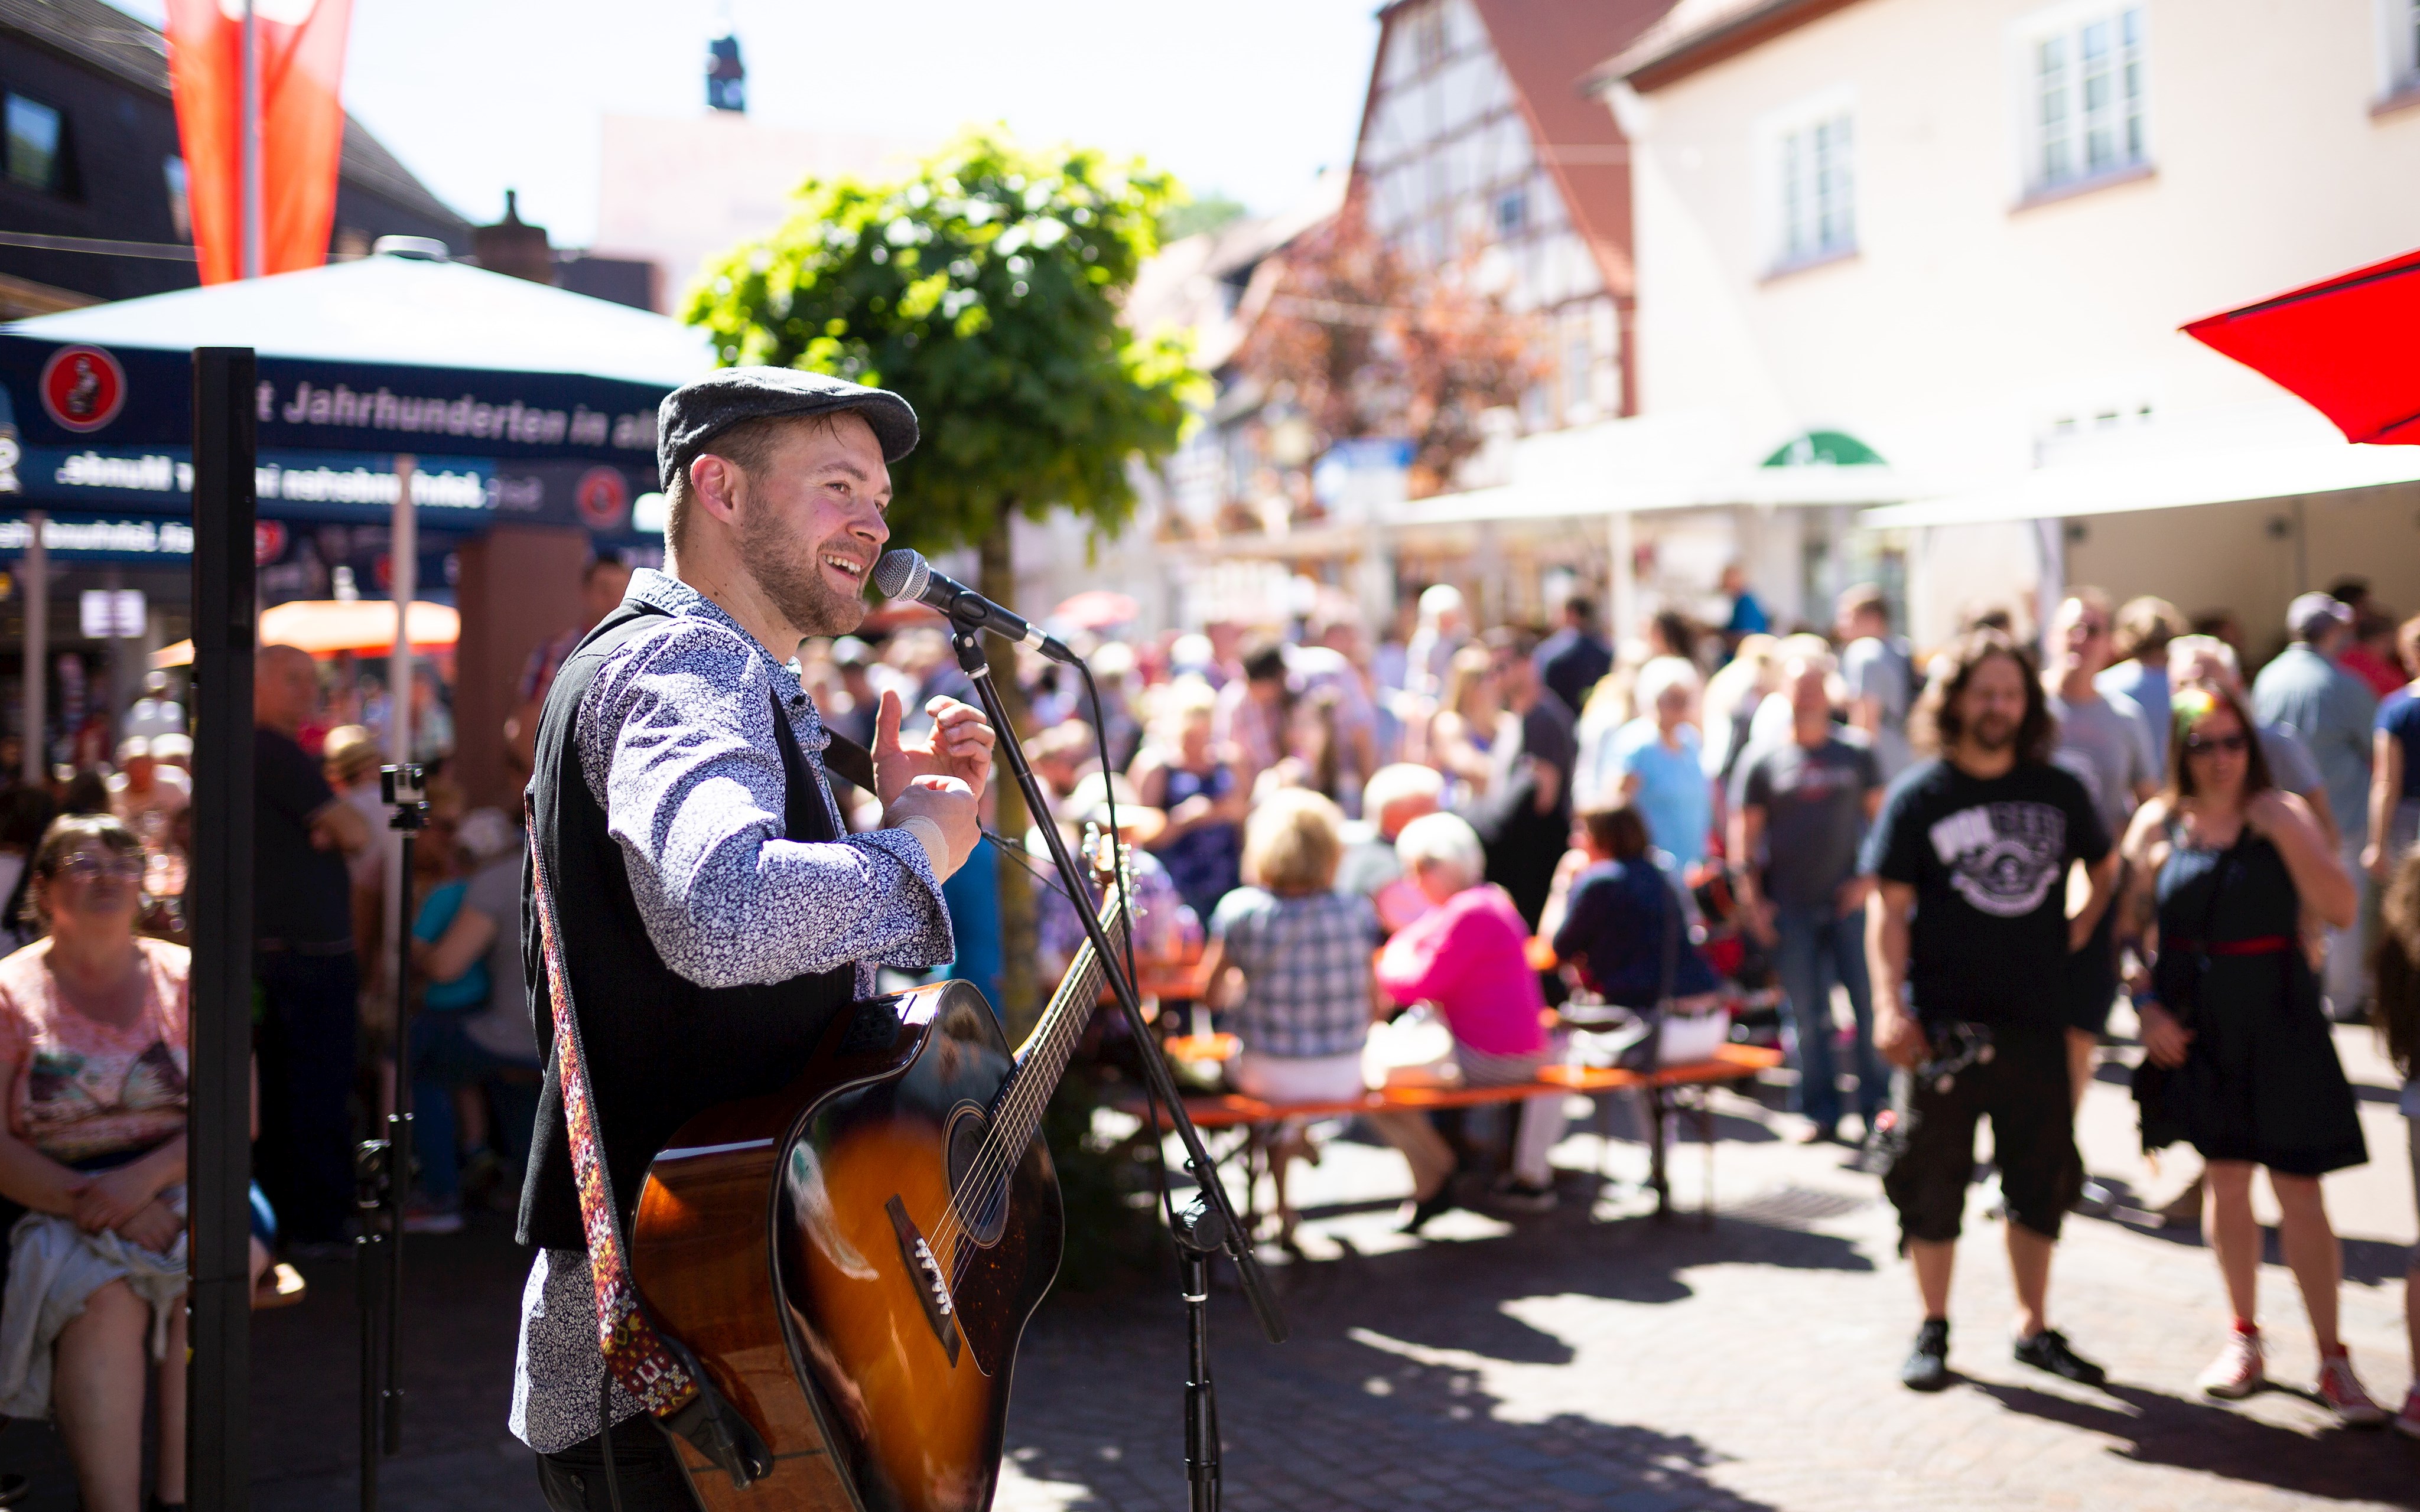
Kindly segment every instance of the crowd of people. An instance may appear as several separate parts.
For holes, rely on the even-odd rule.
[[[1652,1064],[1676,1033],[1776,1003],[1798,1139],[1857,1142],[1899,1211],[1924,1317],[1901,1379],[1927,1391],[1948,1381],[1947,1283],[1985,1117],[2017,1293],[2016,1358],[2079,1381],[2102,1374],[2050,1321],[2047,1283],[2063,1217],[2098,1200],[2072,1124],[2122,1000],[2139,1027],[2144,1147],[2190,1144],[2204,1168],[2171,1215],[2202,1222],[2229,1320],[2202,1388],[2231,1398],[2264,1382],[2252,1181],[2266,1167],[2322,1367],[2319,1395],[2349,1422],[2381,1421],[2335,1333],[2341,1265],[2318,1179],[2368,1157],[2327,1022],[2375,1014],[2404,1068],[2420,1038],[2420,618],[2396,626],[2351,584],[2293,600],[2285,648],[2246,683],[2243,638],[2229,620],[2192,624],[2165,602],[2069,592],[2035,652],[1989,612],[1927,656],[1896,633],[1878,588],[1844,594],[1830,630],[1778,634],[1742,581],[1719,628],[1667,609],[1618,642],[1576,597],[1553,627],[1479,626],[1456,588],[1431,586],[1380,636],[1342,598],[1286,626],[1078,640],[1100,682],[1098,713],[1061,668],[1020,660],[1030,753],[1061,825],[1116,825],[1133,847],[1139,948],[1194,985],[1189,1024],[1235,1035],[1231,1085],[1276,1103],[1328,1103],[1396,1079],[1525,1087],[1584,1029],[1590,1053]],[[57,1417],[90,1507],[134,1507],[147,1392],[159,1435],[155,1495],[175,1501],[180,1469],[187,956],[182,945],[193,748],[172,687],[155,680],[108,765],[0,789],[0,1191],[15,1222],[0,1324],[0,1413]],[[328,695],[346,682],[300,650],[266,647],[256,661],[256,1270],[264,1302],[281,1294],[272,1258],[343,1255],[354,1227],[351,1148],[364,1119],[409,1098],[420,1150],[410,1227],[442,1233],[518,1187],[541,1080],[521,960],[521,833],[517,813],[471,806],[441,769],[407,877],[378,783],[387,739]],[[1394,1111],[1370,1120],[1410,1170],[1409,1230],[1463,1203],[1529,1212],[1553,1207],[1561,1097],[1518,1101],[1500,1127]],[[910,711],[968,690],[939,630],[909,622],[881,635],[807,643],[796,670],[829,728],[868,745],[886,692]],[[945,884],[964,976],[1001,999],[1003,878],[986,847]],[[500,740],[525,769],[548,681],[580,637],[575,625],[534,652]],[[392,1073],[392,918],[411,937],[411,1086]],[[1055,977],[1083,938],[1071,905],[1043,898],[1038,959]],[[607,560],[582,576],[589,619],[619,604],[629,572]],[[1279,1181],[1311,1137],[1291,1126],[1278,1143]],[[2420,1435],[2420,1396],[2394,1420]]]
[[[1667,610],[1618,646],[1575,598],[1554,631],[1476,627],[1458,590],[1430,587],[1401,634],[1373,641],[1349,604],[1326,604],[1281,637],[1223,625],[1142,642],[1088,642],[1102,677],[1109,771],[1088,707],[1031,664],[1032,748],[1064,825],[1105,824],[1113,788],[1154,952],[1207,940],[1196,1015],[1240,1039],[1230,1085],[1273,1103],[1328,1103],[1406,1072],[1479,1086],[1528,1084],[1546,1059],[1575,1053],[1558,1028],[1628,1020],[1624,1055],[1652,1057],[1676,1025],[1745,1009],[1775,985],[1799,1140],[1856,1142],[1899,1210],[1925,1317],[1902,1379],[1922,1391],[1948,1381],[1947,1282],[1984,1117],[2021,1308],[2015,1357],[2081,1382],[2102,1374],[2049,1320],[2050,1261],[2064,1215],[2111,1202],[2078,1153],[2073,1119],[2128,1002],[2146,1053],[2135,1077],[2147,1150],[2190,1144],[2204,1168],[2166,1215],[2201,1224],[2219,1264],[2229,1323],[2202,1387],[2228,1398],[2263,1382],[2251,1182],[2266,1167],[2322,1363],[2318,1395],[2350,1423],[2382,1422],[2335,1334],[2340,1262],[2318,1178],[2368,1158],[2328,1022],[2420,1013],[2390,956],[2418,942],[2390,883],[2414,861],[2420,619],[2381,637],[2356,583],[2292,602],[2284,647],[2247,686],[2242,631],[2226,616],[2193,623],[2164,601],[2066,593],[2035,654],[2003,612],[1982,612],[1928,656],[1893,632],[1885,595],[1868,585],[1843,594],[1831,631],[1776,635],[1742,584],[1719,630]],[[1551,1206],[1559,1098],[1525,1099],[1499,1139],[1401,1112],[1371,1120],[1410,1167],[1409,1230],[1462,1201],[1528,1211]],[[844,711],[885,685],[915,698],[944,690],[955,669],[895,641],[883,651],[845,641],[804,668],[820,702]],[[1081,940],[1071,909],[1045,904],[1043,962],[1061,967]],[[1277,1144],[1281,1213],[1284,1168],[1307,1137],[1289,1126]],[[2396,1419],[2420,1434],[2420,1398]]]

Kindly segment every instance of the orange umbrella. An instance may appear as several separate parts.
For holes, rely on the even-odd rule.
[[[1134,621],[1140,615],[1140,607],[1135,597],[1114,591],[1096,589],[1079,593],[1060,604],[1051,613],[1050,619],[1079,628],[1097,631]]]
[[[289,644],[318,656],[346,652],[377,654],[390,651],[395,640],[396,614],[392,600],[361,599],[357,600],[298,600],[273,606],[260,615],[259,642],[263,645]],[[455,608],[418,600],[410,605],[407,623],[413,650],[451,648],[459,638],[459,616]],[[163,648],[151,658],[154,668],[190,665],[194,657],[191,640]]]

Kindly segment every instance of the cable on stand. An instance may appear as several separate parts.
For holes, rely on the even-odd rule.
[[[1237,1220],[1213,1161],[1185,1109],[1182,1097],[1145,1018],[1130,976],[1089,905],[1075,908],[1140,1052],[1138,1056],[1149,1091],[1166,1109],[1187,1154],[1187,1169],[1197,1183],[1197,1196],[1176,1223],[1182,1288],[1187,1310],[1189,1342],[1187,1396],[1187,1465],[1190,1512],[1215,1512],[1219,1504],[1219,1464],[1215,1391],[1209,1368],[1207,1336],[1208,1257],[1222,1249],[1235,1266],[1244,1293],[1270,1342],[1284,1342],[1288,1329],[1244,1229]],[[999,747],[1071,898],[1091,897],[1084,874],[1066,848],[1001,699],[980,640],[982,622],[976,613],[953,613],[952,646],[997,734]]]
[[[402,1399],[398,1347],[403,1283],[403,1234],[412,1160],[411,1077],[410,986],[412,935],[410,907],[416,836],[427,817],[424,770],[417,763],[381,767],[381,799],[394,810],[389,827],[400,836],[393,1056],[394,1088],[384,1137],[363,1141],[356,1150],[357,1281],[360,1308],[360,1505],[363,1512],[378,1512],[378,1460],[400,1453]]]

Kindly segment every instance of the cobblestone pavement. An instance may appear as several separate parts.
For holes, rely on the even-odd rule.
[[[2216,1348],[2225,1315],[2214,1265],[2193,1230],[2102,1218],[2071,1222],[2053,1273],[2053,1320],[2112,1372],[2109,1390],[2086,1390],[2011,1362],[2004,1338],[2013,1302],[1986,1192],[1977,1192],[1953,1301],[1955,1390],[1926,1399],[1895,1383],[1918,1315],[1886,1204],[1836,1147],[1799,1147],[1774,1136],[1790,1122],[1745,1098],[1723,1098],[1715,1225],[1652,1221],[1634,1185],[1593,1203],[1585,1168],[1605,1149],[1591,1134],[1565,1140],[1562,1209],[1511,1222],[1455,1212],[1416,1242],[1392,1234],[1403,1167],[1385,1150],[1343,1142],[1295,1183],[1311,1259],[1275,1270],[1295,1336],[1276,1349],[1262,1342],[1239,1296],[1222,1291],[1214,1318],[1228,1493],[1236,1508],[1466,1506],[1678,1509],[2219,1508],[2420,1505],[2420,1444],[2389,1434],[2343,1431],[2304,1393],[2278,1389],[2232,1407],[2200,1398],[2191,1381]],[[999,1504],[1012,1509],[1183,1507],[1181,1321],[1171,1297],[1056,1307],[1027,1349],[1012,1420],[1012,1469]],[[2400,1280],[2414,1219],[2405,1129],[2366,1033],[2345,1030],[2339,1043],[2365,1090],[2372,1165],[2330,1180],[2328,1196],[2348,1251],[2343,1331],[2375,1395],[2398,1400],[2408,1378]],[[2121,1068],[2112,1064],[2089,1094],[2082,1127],[2091,1167],[2143,1203],[2173,1194],[2194,1168],[2189,1151],[2157,1180],[2135,1155]],[[2273,1263],[2261,1277],[2276,1380],[2306,1384],[2316,1362],[2288,1273]],[[1680,1197],[1695,1202],[1703,1168],[1694,1147],[1672,1162]],[[1637,1146],[1613,1145],[1603,1169],[1635,1182],[1645,1164]]]
[[[2334,1428],[2317,1404],[2292,1389],[2220,1406],[2192,1391],[2223,1319],[2215,1267],[2192,1232],[2108,1218],[2071,1221],[2054,1273],[2054,1319],[2113,1373],[2110,1390],[2085,1391],[2010,1362],[2003,1336],[2011,1304],[1996,1230],[1977,1193],[1953,1306],[1960,1386],[1927,1399],[1895,1384],[1916,1315],[1886,1207],[1838,1148],[1788,1144],[1771,1088],[1722,1101],[1714,1226],[1646,1217],[1640,1148],[1575,1133],[1558,1149],[1565,1203],[1554,1213],[1510,1221],[1456,1211],[1414,1242],[1392,1233],[1405,1178],[1386,1149],[1341,1138],[1295,1184],[1309,1258],[1273,1266],[1295,1337],[1269,1347],[1230,1285],[1212,1306],[1230,1505],[1246,1509],[1469,1507],[1680,1509],[2355,1508],[2420,1505],[2420,1443]],[[1171,1276],[1117,1294],[1052,1299],[1022,1353],[1000,1505],[1014,1512],[1125,1512],[1182,1506],[1182,1324]],[[503,1430],[522,1262],[498,1220],[456,1238],[413,1241],[405,1455],[382,1471],[387,1509],[525,1509],[539,1505],[527,1455]],[[347,1266],[308,1266],[316,1292],[305,1306],[259,1317],[255,1337],[255,1506],[271,1512],[355,1505],[354,1315]],[[2372,1165],[2330,1180],[2331,1208],[2348,1239],[2344,1331],[2375,1395],[2398,1398],[2407,1380],[2399,1280],[2414,1218],[2404,1129],[2366,1033],[2339,1032],[2348,1063],[2364,1085]],[[2150,1179],[2131,1152],[2131,1108],[2114,1066],[2086,1101],[2088,1163],[2147,1201],[2175,1190],[2188,1171]],[[67,1512],[76,1502],[47,1428],[21,1423],[0,1439],[0,1466],[35,1472],[35,1512]],[[2314,1360],[2288,1274],[2273,1264],[2262,1275],[2277,1379],[2306,1383]],[[1704,1168],[1693,1145],[1673,1160],[1680,1197],[1694,1204]]]

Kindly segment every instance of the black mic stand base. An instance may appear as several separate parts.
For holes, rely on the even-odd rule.
[[[1228,1230],[1205,1197],[1199,1196],[1176,1215],[1173,1233],[1179,1255],[1182,1291],[1187,1313],[1188,1373],[1186,1394],[1186,1457],[1190,1512],[1217,1512],[1221,1497],[1220,1443],[1215,1387],[1211,1372],[1208,1337],[1209,1257],[1224,1245]]]

